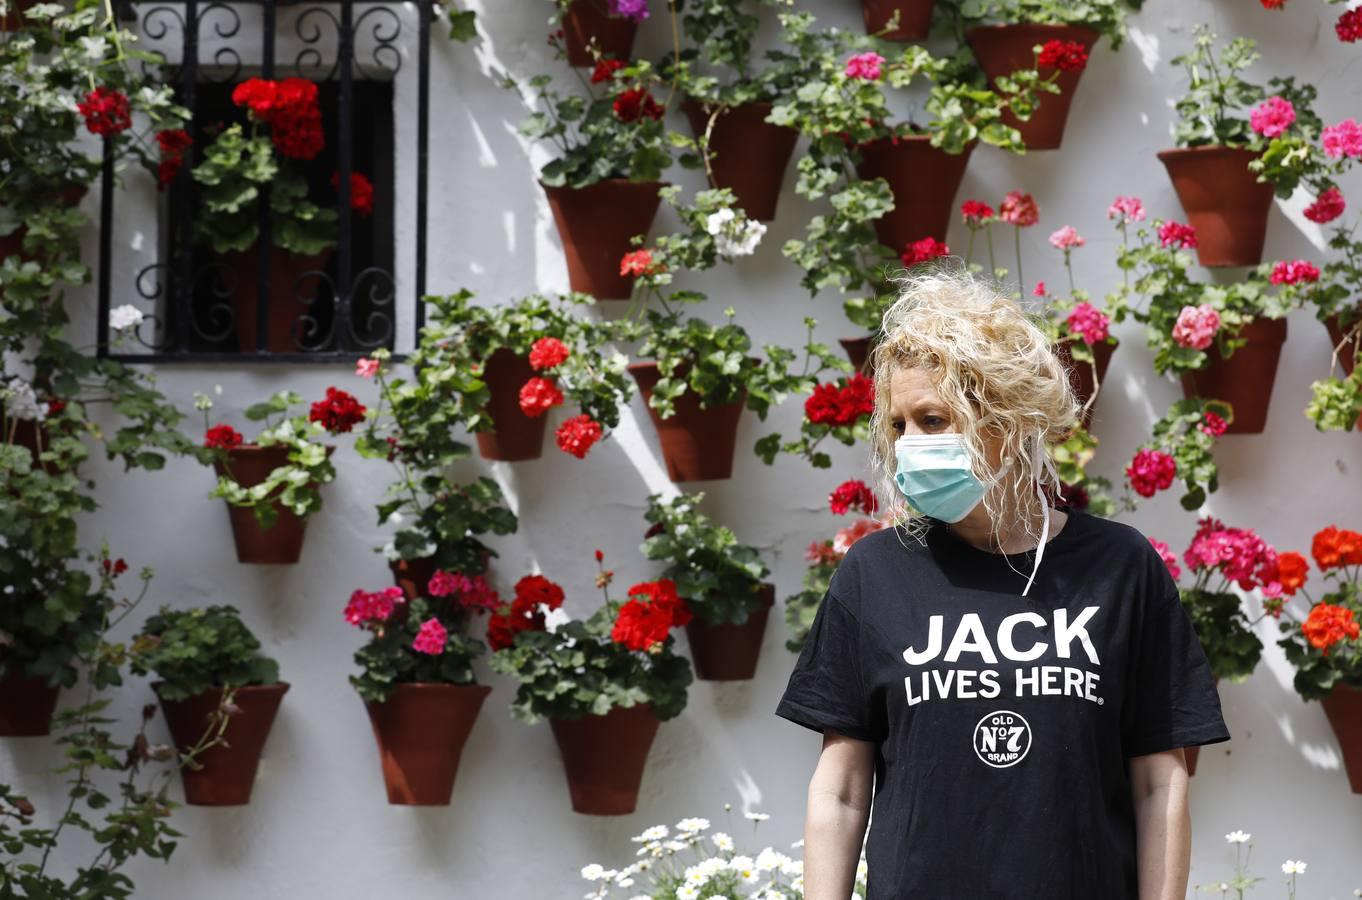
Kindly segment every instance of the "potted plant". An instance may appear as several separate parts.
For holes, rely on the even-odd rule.
[[[1093,48],[1103,36],[1118,50],[1125,33],[1125,0],[1098,0],[1077,5],[1060,0],[963,0],[956,10],[967,42],[993,86],[1004,84],[1019,70],[1035,70],[1058,89],[1038,98],[1029,116],[1023,120],[1007,109],[1002,122],[1018,130],[1027,149],[1056,149],[1060,146],[1072,99]]]
[[[1279,614],[1283,597],[1293,594],[1300,586],[1295,576],[1299,554],[1279,553],[1251,530],[1227,527],[1213,517],[1202,517],[1182,558],[1193,578],[1190,586],[1179,585],[1179,597],[1194,626],[1217,684],[1222,678],[1238,684],[1248,679],[1261,659],[1262,643],[1252,629],[1265,617]],[[1260,589],[1264,598],[1264,612],[1252,619],[1245,613],[1240,595],[1231,590],[1235,586],[1244,591]],[[1182,568],[1166,543],[1151,537],[1150,541],[1163,560],[1174,582],[1181,580]],[[1200,747],[1187,747],[1188,773],[1194,775]]]
[[[655,74],[647,62],[635,62],[620,66],[603,61],[592,74],[586,96],[559,94],[548,75],[535,76],[529,83],[535,94],[533,105],[539,108],[520,124],[520,133],[533,140],[551,142],[556,157],[541,169],[539,181],[546,194],[566,254],[570,288],[603,299],[628,299],[633,279],[619,265],[633,237],[648,232],[659,204],[663,173],[673,160],[664,119],[666,107],[652,96]],[[506,85],[520,89],[509,77]]]
[[[213,465],[219,480],[210,496],[226,500],[239,562],[259,564],[293,564],[300,558],[307,518],[322,507],[319,487],[334,480],[336,474],[330,458],[335,447],[321,443],[322,435],[348,433],[364,419],[366,410],[352,395],[330,386],[324,399],[313,402],[307,415],[289,413],[303,398],[292,391],[279,391],[266,401],[248,407],[243,414],[248,421],[265,422],[265,428],[249,444],[233,426],[223,423],[208,427],[208,412],[214,404],[206,394],[195,394],[195,406],[204,413],[206,433],[198,455],[202,462]]]
[[[1212,452],[1216,440],[1227,431],[1227,420],[1233,415],[1228,405],[1220,401],[1195,397],[1176,400],[1164,415],[1154,423],[1150,440],[1137,449],[1124,471],[1126,490],[1120,501],[1121,510],[1130,511],[1138,507],[1130,491],[1144,498],[1150,498],[1171,487],[1176,480],[1182,480],[1185,490],[1179,501],[1184,510],[1198,510],[1204,503],[1207,496],[1218,489],[1218,470]]]
[[[811,541],[803,556],[808,565],[802,580],[802,590],[785,599],[785,617],[792,636],[786,642],[787,650],[798,654],[802,648],[820,605],[827,593],[832,577],[851,546],[862,537],[879,530],[889,523],[881,511],[877,498],[866,483],[857,479],[843,481],[829,496],[829,508],[835,515],[844,516],[853,512],[859,514],[851,523],[838,529],[831,538]]]
[[[681,105],[696,140],[679,159],[687,167],[703,166],[711,186],[730,189],[749,218],[763,222],[773,221],[786,169],[799,135],[795,129],[767,122],[775,101],[799,85],[801,70],[798,58],[779,50],[767,51],[761,64],[754,60],[753,43],[762,19],[737,5],[699,4],[679,9],[671,7],[671,16],[680,18],[679,30],[690,43],[673,62],[676,80],[686,96]],[[763,6],[777,6],[781,0],[760,0]]]
[[[626,59],[630,56],[639,24],[650,16],[649,0],[552,0],[556,7],[549,24],[560,26],[552,35],[552,39],[563,42],[563,51],[570,65],[576,67],[592,66],[601,59]]]
[[[632,584],[623,604],[610,600],[608,587],[614,574],[600,566],[604,555],[597,550],[598,578],[605,603],[585,620],[573,619],[562,609],[564,590],[542,576],[527,576],[517,583],[514,599],[491,617],[488,628],[492,668],[520,682],[511,712],[530,724],[547,718],[562,756],[574,812],[596,815],[625,815],[635,810],[646,759],[660,724],[680,714],[686,703],[687,689],[693,678],[690,662],[675,653],[671,629],[687,623],[691,616],[674,583],[666,579]]]
[[[1340,745],[1352,793],[1362,794],[1362,626],[1362,586],[1362,533],[1330,526],[1313,535],[1311,554],[1324,579],[1332,583],[1317,603],[1305,595],[1311,605],[1307,617],[1295,616],[1279,623],[1283,636],[1278,642],[1296,671],[1293,685],[1304,701],[1320,700]],[[1304,582],[1304,565],[1298,577]]]
[[[477,684],[471,663],[485,651],[485,645],[469,633],[473,618],[500,606],[500,598],[481,573],[436,568],[427,580],[412,583],[412,594],[396,586],[373,592],[354,590],[345,609],[345,621],[368,632],[368,643],[355,653],[355,661],[362,671],[349,679],[366,706],[379,751],[389,803],[405,805],[449,805],[463,748],[490,687]]]
[[[885,41],[921,41],[927,38],[931,28],[936,5],[935,0],[860,0],[866,33]]]
[[[311,198],[306,163],[316,159],[326,145],[316,83],[302,78],[287,78],[279,81],[251,78],[234,87],[232,102],[247,111],[246,122],[229,123],[208,140],[191,175],[200,188],[200,208],[194,222],[196,237],[217,255],[233,298],[233,321],[241,352],[254,353],[260,346],[274,354],[304,350],[299,320],[307,314],[306,291],[299,288],[307,279],[323,280],[337,237],[337,210],[321,206]],[[268,319],[264,336],[258,334],[260,204],[267,188],[270,208],[270,223]],[[372,212],[373,186],[359,173],[351,174],[350,207],[362,216]],[[183,146],[163,143],[177,161]]]
[[[702,680],[725,681],[750,680],[754,676],[769,613],[774,601],[774,584],[764,580],[771,574],[756,548],[739,543],[731,529],[713,524],[698,508],[705,495],[701,492],[692,495],[680,494],[664,501],[661,494],[650,495],[645,517],[651,524],[640,549],[648,559],[667,562],[661,577],[671,580],[693,616],[686,626],[696,676]]]
[[[225,807],[249,803],[262,751],[289,683],[278,681],[278,663],[261,653],[261,644],[231,605],[181,610],[163,609],[148,619],[130,648],[130,665],[134,674],[155,676],[152,686],[159,700],[175,745],[184,753],[199,745],[207,727],[223,740],[205,752],[182,774],[187,804]]]
[[[1198,237],[1198,259],[1204,266],[1242,266],[1260,263],[1273,195],[1288,196],[1314,163],[1299,150],[1310,145],[1320,126],[1310,109],[1316,91],[1310,85],[1297,85],[1293,78],[1273,78],[1266,88],[1246,82],[1239,74],[1259,58],[1253,40],[1234,38],[1218,56],[1215,50],[1216,37],[1204,24],[1196,29],[1193,50],[1171,61],[1186,70],[1189,90],[1175,103],[1179,119],[1174,131],[1176,147],[1158,154],[1168,171],[1183,208]]]

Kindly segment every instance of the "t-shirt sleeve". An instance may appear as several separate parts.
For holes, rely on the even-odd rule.
[[[855,739],[880,742],[887,736],[887,726],[882,703],[877,703],[862,678],[862,623],[830,589],[824,596],[775,714],[817,732],[833,731]]]
[[[1122,733],[1123,752],[1126,757],[1145,755],[1180,747],[1217,743],[1229,740],[1230,734],[1222,716],[1220,701],[1213,674],[1190,617],[1170,578],[1167,585],[1173,590],[1145,612],[1139,628],[1129,692],[1131,710]]]

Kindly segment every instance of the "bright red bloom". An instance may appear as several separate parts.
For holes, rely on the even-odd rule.
[[[664,114],[664,108],[656,102],[649,91],[639,88],[633,88],[623,92],[614,100],[613,109],[617,117],[624,122],[633,122],[643,117],[655,119],[661,119]]]
[[[233,92],[232,98],[234,105],[248,107],[254,120],[270,125],[270,137],[277,150],[285,157],[306,160],[315,159],[325,146],[317,84],[306,79],[290,78],[278,82],[252,78],[237,85]]]
[[[1322,570],[1348,565],[1362,564],[1362,533],[1338,528],[1331,525],[1316,533],[1313,538],[1311,552],[1317,566]]]
[[[905,266],[910,267],[951,254],[950,248],[946,244],[928,236],[909,244],[901,255],[901,260]]]
[[[1186,249],[1195,249],[1198,245],[1195,229],[1190,225],[1171,221],[1162,224],[1159,228],[1159,237],[1163,247],[1176,246]]]
[[[1086,66],[1089,56],[1085,46],[1079,42],[1053,39],[1043,45],[1037,59],[1038,68],[1053,68],[1062,71],[1082,71]]]
[[[205,436],[204,446],[208,448],[227,450],[233,449],[242,445],[244,440],[242,435],[232,426],[225,424],[219,424],[208,429]]]
[[[1266,9],[1283,9],[1287,1],[1288,0],[1260,0],[1262,7]]]
[[[586,414],[580,414],[564,421],[555,434],[556,443],[560,450],[569,453],[579,459],[583,458],[594,444],[599,441],[603,433],[602,426]]]
[[[1313,264],[1305,260],[1295,260],[1293,261],[1280,261],[1275,264],[1270,275],[1270,283],[1277,285],[1293,285],[1303,282],[1311,283],[1319,281],[1320,270]]]
[[[512,645],[516,634],[527,631],[541,631],[545,629],[544,611],[560,608],[564,600],[564,592],[560,586],[541,575],[523,576],[516,584],[514,600],[507,606],[503,606],[490,617],[488,625],[488,644],[494,650],[500,650]]]
[[[564,402],[564,394],[551,379],[536,376],[529,379],[521,388],[519,394],[519,405],[522,412],[528,417],[537,417],[553,407]]]
[[[350,208],[360,215],[366,217],[372,214],[374,207],[374,188],[367,176],[353,171],[350,176]],[[331,185],[334,190],[339,190],[339,171],[334,171],[331,180]]]
[[[1157,450],[1141,449],[1124,471],[1133,489],[1143,497],[1151,497],[1159,491],[1170,487],[1176,474],[1176,461],[1168,454]]]
[[[662,267],[654,262],[651,251],[644,249],[628,252],[621,258],[620,269],[620,276],[649,276],[661,271]]]
[[[1306,583],[1308,576],[1308,563],[1303,555],[1294,551],[1288,551],[1277,554],[1277,580],[1282,586],[1283,592],[1289,595],[1293,595]]]
[[[1341,41],[1351,43],[1362,39],[1362,9],[1349,9],[1341,14],[1335,25],[1336,34]]]
[[[1018,227],[1029,227],[1038,223],[1039,218],[1038,207],[1032,195],[1018,191],[1010,191],[1000,205],[999,218],[1003,221]]]
[[[235,86],[232,95],[232,103],[239,107],[248,107],[253,115],[260,121],[269,122],[275,106],[277,91],[277,82],[256,78],[251,78]]]
[[[829,496],[830,509],[834,514],[844,515],[854,508],[868,515],[873,515],[878,509],[878,502],[873,492],[865,482],[858,480],[848,480],[839,485]]]
[[[157,170],[158,190],[164,190],[174,179],[183,165],[183,155],[193,141],[184,129],[175,129],[156,132],[156,138],[160,151],[161,158]]]
[[[541,370],[554,368],[564,362],[570,355],[569,348],[559,339],[551,336],[538,339],[532,344],[529,354],[528,360],[532,368],[536,370]]]
[[[102,561],[102,566],[105,573],[110,576],[116,578],[127,571],[128,566],[124,559],[120,558],[113,560],[106,558]]]
[[[625,67],[625,62],[613,59],[600,59],[597,62],[590,78],[591,84],[596,84],[610,80],[615,72]]]
[[[77,109],[84,119],[87,129],[92,133],[102,136],[111,136],[129,129],[132,125],[130,104],[127,97],[121,92],[103,86],[99,86],[85,95],[84,101],[77,103]]]
[[[675,583],[668,578],[653,582],[639,583],[630,587],[628,593],[631,599],[621,607],[611,633],[612,640],[636,651],[648,651],[666,640],[671,629],[688,623],[692,618],[690,610],[676,592]]]
[[[1303,210],[1303,214],[1308,220],[1320,224],[1327,223],[1339,217],[1345,211],[1346,205],[1345,200],[1340,190],[1336,187],[1330,187],[1320,193],[1313,202]]]
[[[830,383],[817,385],[805,403],[805,414],[810,423],[828,425],[834,427],[850,425],[873,412],[873,380],[861,373],[857,373],[847,380],[845,385]]]
[[[293,115],[277,115],[271,125],[270,137],[278,152],[289,159],[308,160],[315,159],[325,147],[320,110],[313,110],[312,112]]]
[[[993,208],[984,202],[976,200],[968,200],[961,204],[960,210],[963,222],[972,228],[978,227],[992,220],[996,216]]]
[[[558,609],[565,600],[565,593],[563,588],[542,575],[527,575],[517,581],[514,590],[516,599],[523,599],[537,605],[541,604],[551,609]]]
[[[1302,632],[1311,645],[1320,650],[1324,655],[1328,655],[1330,648],[1342,641],[1359,637],[1360,625],[1354,618],[1353,610],[1337,605],[1322,602],[1314,605],[1302,627]]]
[[[1226,433],[1227,427],[1227,423],[1223,417],[1211,411],[1207,411],[1204,415],[1203,420],[1199,427],[1201,431],[1213,437],[1219,437]]]
[[[352,395],[334,387],[327,387],[325,400],[315,402],[311,405],[309,420],[320,423],[329,432],[333,434],[349,433],[356,424],[362,422],[367,409]]]

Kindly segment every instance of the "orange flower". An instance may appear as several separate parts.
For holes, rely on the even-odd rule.
[[[1342,560],[1338,544],[1339,529],[1331,525],[1316,533],[1313,538],[1311,552],[1317,566],[1322,570],[1326,570],[1341,565]]]
[[[1321,602],[1313,607],[1307,619],[1302,625],[1302,631],[1309,643],[1327,655],[1332,646],[1346,639],[1357,639],[1362,628],[1354,618],[1353,611],[1344,607]]]
[[[1277,561],[1277,575],[1284,594],[1293,595],[1306,583],[1308,574],[1308,562],[1302,554],[1292,551],[1279,553]]]

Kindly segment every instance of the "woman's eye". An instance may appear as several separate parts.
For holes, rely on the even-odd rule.
[[[892,427],[895,433],[901,435],[903,434],[905,422],[901,420],[892,422]]]

